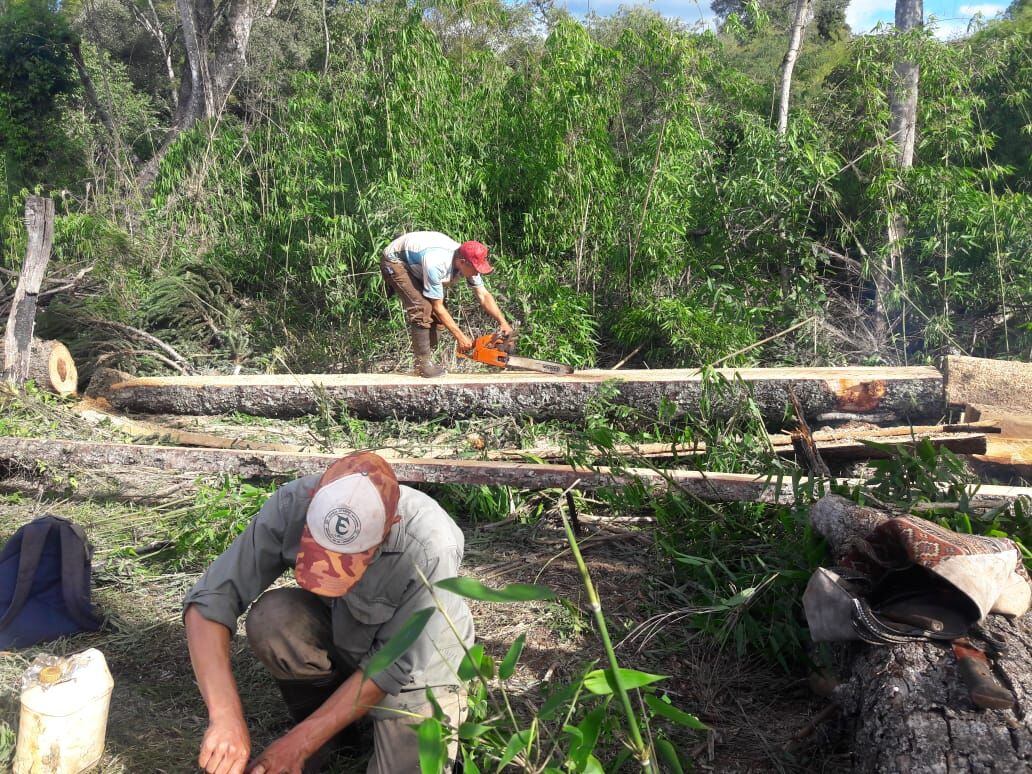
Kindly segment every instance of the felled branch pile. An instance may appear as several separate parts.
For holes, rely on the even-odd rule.
[[[1016,694],[1018,711],[978,710],[971,701],[968,689],[959,678],[956,658],[950,650],[927,642],[892,646],[844,645],[839,648],[848,672],[832,697],[841,707],[855,771],[922,774],[1028,771],[1032,764],[1032,715],[1025,710],[1032,705],[1032,614],[1012,622],[998,615],[989,616],[984,628],[1005,641],[1007,650],[997,661],[996,675]],[[827,496],[814,506],[813,521],[846,524],[867,511],[840,497]]]
[[[115,409],[131,413],[214,414],[238,412],[267,417],[289,417],[316,413],[325,401],[342,405],[352,417],[367,419],[404,418],[423,421],[444,415],[453,419],[506,416],[575,420],[583,418],[591,403],[613,387],[613,403],[632,407],[646,417],[659,416],[662,405],[674,404],[681,415],[699,415],[706,400],[712,417],[728,416],[751,397],[765,421],[778,425],[784,418],[790,390],[794,390],[807,417],[816,420],[829,413],[904,418],[940,417],[944,407],[942,376],[935,368],[720,369],[724,382],[706,386],[702,375],[696,370],[586,371],[563,377],[525,372],[452,374],[433,380],[394,374],[207,376],[123,379],[92,395],[107,399]]]

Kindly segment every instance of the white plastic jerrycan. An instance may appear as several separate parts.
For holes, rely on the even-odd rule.
[[[98,762],[103,752],[110,698],[113,682],[102,653],[94,648],[65,658],[40,654],[22,677],[20,718],[13,774],[75,774],[86,771]]]

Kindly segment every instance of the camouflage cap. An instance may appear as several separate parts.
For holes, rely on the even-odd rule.
[[[362,576],[398,518],[397,507],[400,492],[394,472],[384,459],[370,452],[359,452],[335,461],[323,475],[309,505],[295,564],[295,576],[300,587],[321,595],[334,597],[346,594]]]

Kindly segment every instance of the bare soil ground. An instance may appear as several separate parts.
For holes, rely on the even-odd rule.
[[[206,720],[204,708],[194,684],[181,623],[181,599],[198,574],[166,571],[157,558],[127,556],[126,547],[145,545],[166,535],[170,519],[158,509],[108,502],[37,499],[8,495],[0,505],[0,539],[6,539],[22,523],[45,512],[68,517],[83,525],[95,546],[95,599],[108,617],[107,630],[17,652],[0,652],[0,722],[16,726],[19,676],[38,651],[65,654],[96,646],[105,654],[115,681],[110,713],[107,748],[100,771],[104,774],[136,772],[192,772]],[[837,767],[820,732],[789,753],[784,747],[824,704],[812,697],[805,680],[716,647],[711,639],[693,632],[683,621],[666,626],[645,642],[639,636],[617,648],[623,664],[671,676],[666,684],[679,707],[695,713],[714,729],[709,735],[691,731],[678,738],[680,748],[692,752],[699,767],[716,771],[807,771]],[[479,641],[499,660],[519,633],[528,637],[520,667],[508,685],[528,713],[549,685],[569,678],[602,654],[582,605],[584,591],[560,530],[546,522],[477,528],[457,516],[467,533],[466,573],[494,586],[516,581],[547,583],[572,605],[548,603],[506,604],[473,603]],[[587,528],[583,549],[617,641],[664,607],[665,564],[647,532],[612,531],[594,526]],[[250,654],[242,633],[234,644],[235,670],[257,749],[290,727],[274,685]],[[340,758],[332,770],[343,773],[364,771],[364,760]]]

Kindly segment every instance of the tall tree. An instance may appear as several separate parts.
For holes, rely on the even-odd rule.
[[[789,46],[782,64],[781,73],[778,125],[778,134],[784,136],[787,132],[789,107],[792,75],[806,29],[812,15],[812,0],[797,0],[794,23],[792,27]]]
[[[186,58],[186,67],[181,78],[179,98],[173,126],[156,154],[142,169],[138,181],[145,188],[155,179],[160,161],[172,141],[181,133],[202,119],[218,117],[224,110],[234,85],[243,73],[247,63],[246,57],[253,24],[260,14],[271,16],[279,0],[228,0],[217,7],[213,0],[175,0],[180,18]]]
[[[901,174],[912,167],[916,136],[919,66],[910,56],[903,53],[894,65],[894,80],[890,87],[890,113],[889,140],[895,144],[894,164]],[[887,299],[898,277],[902,275],[904,242],[907,231],[906,219],[898,209],[892,208],[889,212],[886,253],[875,273],[876,303],[874,326],[877,339],[882,347],[888,341],[889,325]],[[897,34],[903,34],[923,26],[923,0],[896,0],[895,19]]]

